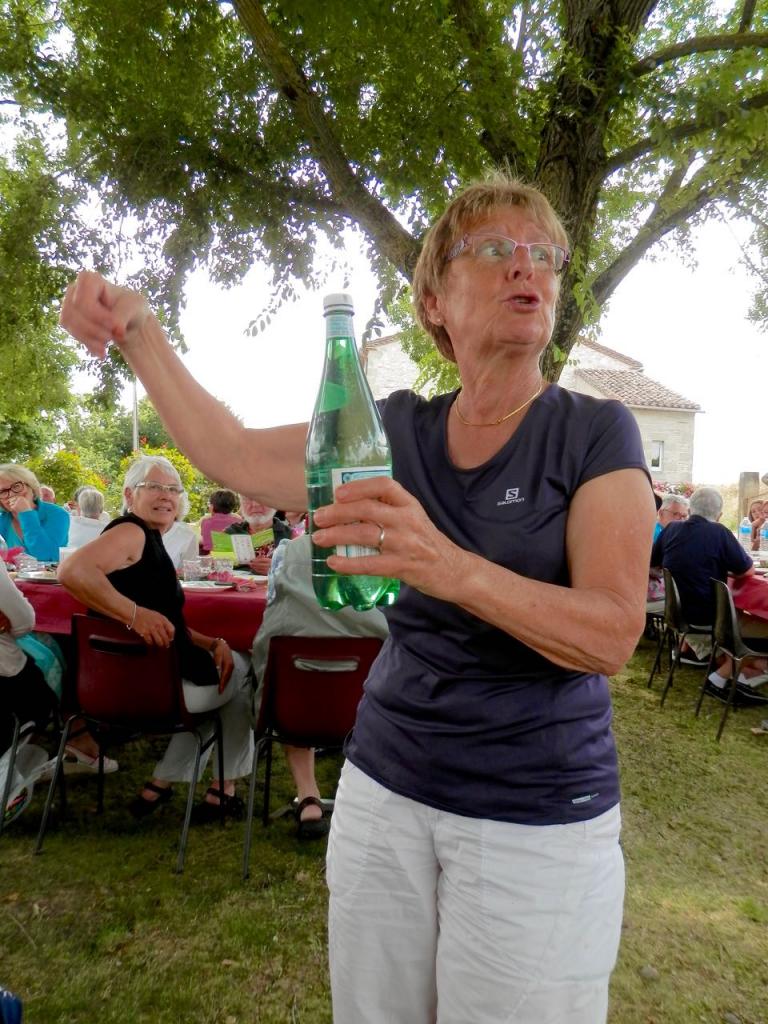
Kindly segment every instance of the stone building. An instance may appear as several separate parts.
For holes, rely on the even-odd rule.
[[[653,479],[671,484],[692,482],[693,471],[695,414],[701,410],[697,404],[646,376],[640,362],[595,342],[582,340],[573,350],[558,383],[571,390],[601,398],[618,399],[630,409],[638,422],[648,466]],[[417,375],[417,367],[401,349],[398,334],[366,341],[362,349],[363,364],[375,398],[382,398],[397,389],[411,387]]]

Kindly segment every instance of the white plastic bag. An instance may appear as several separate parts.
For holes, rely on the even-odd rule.
[[[6,806],[0,809],[3,813],[3,828],[18,817],[28,805],[32,798],[35,783],[45,771],[55,765],[55,758],[49,759],[47,751],[29,741],[29,735],[21,740],[17,750],[12,778]],[[11,751],[9,747],[0,758],[0,801],[5,788],[10,764]]]

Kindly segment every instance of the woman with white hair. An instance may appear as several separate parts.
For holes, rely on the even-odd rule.
[[[153,464],[161,467],[175,478],[180,491],[174,520],[161,529],[162,542],[176,570],[181,568],[184,560],[196,558],[199,552],[197,536],[191,526],[182,521],[189,511],[189,500],[183,486],[177,469],[169,460],[162,456],[143,456],[130,467],[126,476],[126,487],[131,473],[137,474],[142,471],[141,467]],[[123,515],[128,510],[124,499],[122,507]]]
[[[231,651],[225,639],[205,635],[187,628],[183,615],[184,597],[161,536],[176,519],[183,491],[178,474],[169,461],[159,456],[141,456],[130,466],[124,481],[124,504],[127,512],[107,525],[100,536],[71,555],[60,567],[59,580],[77,599],[95,611],[122,623],[148,643],[166,647],[174,643],[178,651],[187,708],[194,713],[220,708],[224,742],[224,781],[215,779],[196,815],[198,822],[217,818],[220,799],[230,817],[242,817],[243,802],[234,795],[235,779],[249,773],[252,753],[248,710],[247,659]],[[195,742],[189,733],[174,736],[151,778],[130,808],[137,817],[144,817],[170,798],[172,781],[190,781],[195,757]]]
[[[74,548],[80,547],[101,534],[105,524],[102,518],[104,508],[104,501],[102,493],[94,487],[84,487],[78,491],[78,502],[79,514],[70,516],[69,547]]]
[[[21,547],[29,554],[43,561],[59,561],[59,548],[68,544],[70,517],[64,509],[41,499],[40,482],[32,471],[23,466],[10,463],[0,465],[0,533],[10,548]]]

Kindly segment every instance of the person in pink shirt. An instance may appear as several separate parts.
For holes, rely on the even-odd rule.
[[[235,513],[238,503],[238,496],[232,491],[224,489],[212,492],[209,501],[209,515],[201,519],[201,550],[207,555],[211,550],[212,546],[211,531],[222,532],[230,526],[241,521],[241,517]]]

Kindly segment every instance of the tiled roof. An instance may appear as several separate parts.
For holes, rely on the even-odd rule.
[[[700,406],[646,376],[638,370],[578,369],[576,374],[607,397],[617,399],[630,407],[658,408],[700,411]]]
[[[642,363],[617,351],[602,345],[594,341],[580,338],[571,355],[578,359],[578,347],[583,346],[591,349],[596,352],[606,355],[625,364],[629,367],[635,370],[642,370]]]
[[[364,352],[370,349],[379,347],[400,341],[400,332],[390,335],[372,338],[368,338],[361,346],[361,351]]]

